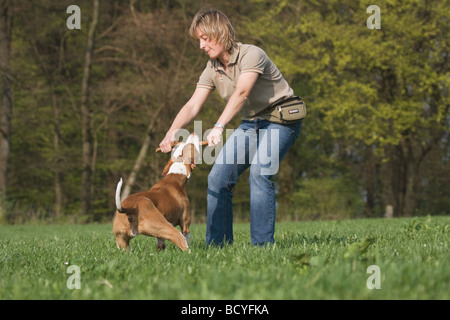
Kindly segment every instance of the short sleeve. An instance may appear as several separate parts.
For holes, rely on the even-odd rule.
[[[244,54],[241,59],[241,73],[250,72],[255,72],[262,75],[264,73],[267,62],[267,56],[263,50],[255,46],[251,46]]]
[[[202,73],[197,84],[197,87],[205,88],[210,90],[214,90],[215,89],[215,85],[213,80],[214,78],[214,71],[209,61],[206,67]]]

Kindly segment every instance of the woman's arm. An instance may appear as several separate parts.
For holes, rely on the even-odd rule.
[[[230,98],[224,110],[218,120],[217,123],[225,127],[242,108],[246,99],[249,95],[255,84],[259,76],[259,74],[255,72],[245,72],[240,75],[237,84],[235,91]],[[209,146],[213,146],[220,142],[224,129],[219,127],[214,127],[210,133],[207,138]]]
[[[172,151],[171,142],[175,140],[175,135],[178,130],[186,126],[193,121],[193,119],[197,116],[206,100],[212,91],[205,88],[197,87],[192,96],[188,102],[184,105],[175,118],[165,137],[159,145],[161,149],[161,151],[166,153]]]

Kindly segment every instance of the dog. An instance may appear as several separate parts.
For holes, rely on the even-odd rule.
[[[120,195],[122,184],[121,178],[116,188],[115,200],[117,209],[113,226],[113,232],[115,236],[117,247],[129,251],[129,240],[140,234],[156,237],[158,251],[166,248],[165,239],[171,241],[183,251],[189,249],[191,216],[189,199],[186,194],[185,186],[192,172],[199,160],[199,144],[205,145],[204,141],[199,142],[197,134],[191,134],[185,143],[179,143],[162,172],[163,178],[147,191],[133,194],[120,202]],[[176,229],[179,224],[181,232]]]

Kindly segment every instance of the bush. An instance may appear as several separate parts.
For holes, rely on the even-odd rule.
[[[326,177],[322,178],[316,178],[306,179],[301,182],[297,191],[294,192],[291,198],[292,203],[290,215],[300,219],[344,219],[353,218],[363,212],[364,208],[364,202],[355,182],[344,177]]]

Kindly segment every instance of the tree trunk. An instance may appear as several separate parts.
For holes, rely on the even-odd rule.
[[[144,140],[139,153],[136,159],[135,163],[128,179],[126,180],[124,188],[121,195],[121,199],[125,199],[131,193],[131,189],[135,183],[137,174],[140,169],[141,168],[145,158],[147,156],[148,150],[150,146],[151,140],[151,134],[152,130],[158,119],[161,110],[163,105],[161,104],[155,112],[154,116],[147,129],[147,133]]]
[[[83,170],[82,175],[81,206],[81,214],[84,216],[89,214],[91,207],[91,185],[92,183],[91,178],[92,172],[91,163],[92,153],[91,138],[89,99],[89,82],[92,58],[94,46],[94,37],[98,19],[98,13],[99,1],[95,0],[93,2],[93,15],[91,24],[89,28],[84,70],[82,82],[81,103],[82,129],[82,166]]]
[[[55,216],[60,218],[62,210],[62,198],[63,200],[62,184],[61,182],[62,178],[61,163],[62,161],[60,147],[60,110],[58,104],[56,95],[54,90],[52,87],[52,100],[54,116],[54,138],[53,142],[54,152],[54,190],[55,194],[54,207]]]
[[[365,161],[363,167],[364,173],[363,173],[365,184],[366,193],[366,197],[365,210],[368,217],[375,217],[375,206],[376,200],[375,202],[376,188],[376,168],[375,157],[371,146],[365,146]]]
[[[420,175],[421,165],[425,157],[434,146],[434,142],[430,143],[426,148],[422,148],[413,141],[411,137],[405,135],[398,145],[390,147],[388,178],[390,181],[390,187],[385,190],[389,193],[386,198],[391,200],[386,202],[386,205],[393,205],[394,216],[399,217],[405,217],[412,216],[416,207],[417,187]]]
[[[403,151],[401,146],[397,145],[392,147],[392,151],[389,162],[390,172],[388,176],[391,186],[390,190],[391,194],[387,198],[391,199],[392,204],[394,212],[394,216],[399,217],[404,216],[404,204],[406,189],[407,169],[405,165],[405,161]]]
[[[0,224],[6,222],[6,199],[7,177],[7,169],[10,150],[11,119],[13,103],[12,98],[12,83],[10,74],[10,65],[9,61],[10,57],[11,39],[11,29],[12,25],[11,12],[11,2],[8,0],[2,0],[0,4],[0,77],[1,85],[0,108]]]

